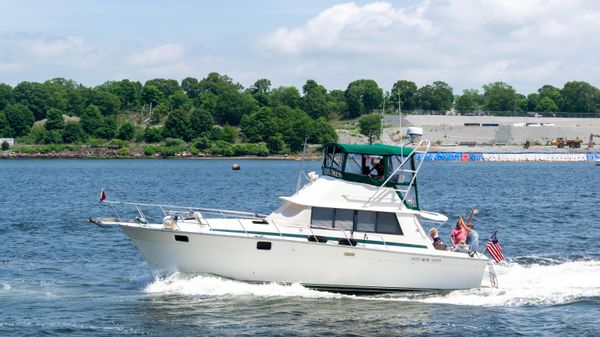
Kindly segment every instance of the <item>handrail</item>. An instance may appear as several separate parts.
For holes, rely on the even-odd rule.
[[[422,164],[425,159],[425,155],[421,156],[417,165],[414,170],[404,170],[403,167],[408,161],[412,157],[416,158],[415,154],[419,153],[423,154],[427,154],[431,144],[429,140],[422,139],[413,147],[413,151],[407,156],[403,160],[388,176],[377,189],[369,198],[364,204],[363,206],[365,206],[371,202],[382,190],[386,188],[388,183],[398,172],[403,171],[408,171],[413,173],[410,183],[408,184],[404,194],[401,200],[401,205],[403,205],[408,195],[407,191],[408,192],[414,184],[416,177],[417,176]],[[393,188],[394,191],[398,191],[400,189]],[[407,146],[410,142],[406,144]]]
[[[151,207],[160,208],[164,212],[164,208],[181,209],[190,212],[196,211],[212,213],[216,213],[220,214],[224,216],[242,216],[253,219],[262,219],[268,216],[264,214],[245,212],[235,211],[218,209],[204,208],[184,206],[168,205],[162,204],[149,204],[129,202],[117,201],[108,201],[106,200],[101,203],[112,205],[126,205],[138,207]]]

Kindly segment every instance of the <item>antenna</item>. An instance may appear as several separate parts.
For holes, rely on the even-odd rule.
[[[384,91],[383,94],[383,104],[380,121],[380,126],[379,139],[381,143],[382,141],[383,127],[383,123],[385,112],[385,106],[386,96]]]
[[[303,145],[303,151],[301,157],[301,163],[297,181],[296,192],[300,189],[301,181],[302,176],[304,172],[303,171],[303,166],[305,155],[307,144],[307,136],[305,136],[305,139]]]
[[[399,120],[399,124],[400,140],[400,144],[402,144],[402,124],[401,115],[402,117],[401,108],[401,102],[400,91],[400,87],[399,85],[397,89],[398,91],[398,102]]]

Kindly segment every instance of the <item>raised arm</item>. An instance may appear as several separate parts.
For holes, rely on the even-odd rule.
[[[469,226],[475,215],[479,213],[478,209],[473,209],[469,217],[469,218],[465,224],[463,221],[463,228],[465,228],[470,234],[471,230],[469,227]]]

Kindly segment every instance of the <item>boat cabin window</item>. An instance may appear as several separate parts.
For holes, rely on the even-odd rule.
[[[377,216],[376,212],[364,211],[357,211],[357,215],[356,228],[357,231],[366,232],[375,232],[376,214]]]
[[[313,207],[311,213],[311,226],[315,227],[326,228],[333,228],[334,209],[330,208]]]
[[[399,224],[395,213],[366,211],[313,207],[311,211],[311,227],[318,228],[349,230],[364,232],[388,234],[403,235],[402,229]]]
[[[351,230],[353,229],[354,217],[354,210],[340,209],[335,209],[335,216],[334,227],[338,229],[347,230]]]

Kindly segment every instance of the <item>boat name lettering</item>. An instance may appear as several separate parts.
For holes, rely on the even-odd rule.
[[[411,260],[413,262],[428,262],[437,263],[441,263],[441,259],[439,258],[434,258],[416,257],[412,257]]]
[[[355,253],[351,252],[344,252],[344,256],[354,257],[355,255]]]

